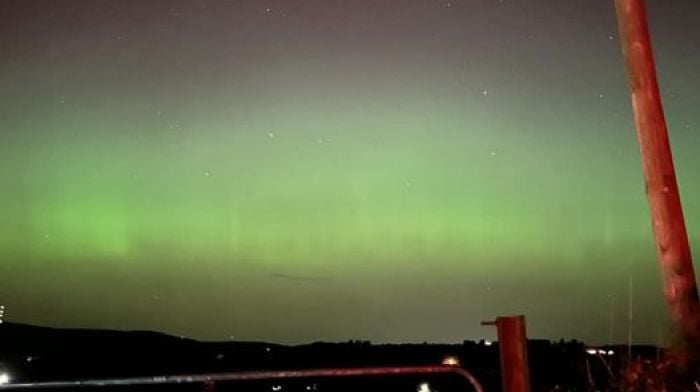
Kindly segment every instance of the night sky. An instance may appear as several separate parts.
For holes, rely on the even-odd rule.
[[[155,330],[207,340],[263,340],[283,343],[359,339],[381,342],[456,342],[466,339],[494,338],[495,331],[478,323],[504,314],[526,314],[530,337],[578,339],[593,343],[626,342],[631,299],[633,343],[658,343],[669,335],[629,97],[612,0],[454,0],[2,1],[0,5],[0,298],[7,321],[52,326]],[[648,5],[660,80],[691,243],[699,256],[700,232],[700,1],[652,0]]]

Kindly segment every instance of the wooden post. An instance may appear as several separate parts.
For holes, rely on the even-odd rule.
[[[616,9],[623,53],[628,74],[638,139],[640,147],[648,199],[667,305],[673,320],[678,326],[686,342],[696,348],[700,340],[700,305],[691,254],[689,246],[672,156],[657,80],[645,9],[643,0],[614,0]]]
[[[525,323],[525,316],[498,317],[495,321],[486,322],[482,322],[482,325],[496,325],[498,332],[498,340],[500,355],[502,386],[504,392],[530,392],[530,387],[529,368],[527,354],[527,339]]]

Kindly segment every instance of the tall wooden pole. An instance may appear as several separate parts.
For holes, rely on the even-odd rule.
[[[679,328],[685,341],[697,349],[700,343],[700,305],[691,254],[689,246],[665,119],[661,102],[645,9],[643,0],[614,0],[617,14],[623,53],[628,73],[638,139],[640,146],[647,195],[651,213],[653,231],[655,236],[666,301],[673,320]]]

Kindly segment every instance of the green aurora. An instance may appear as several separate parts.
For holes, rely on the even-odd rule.
[[[503,314],[526,313],[531,337],[574,338],[603,343],[623,341],[627,337],[629,291],[632,284],[634,341],[654,343],[669,336],[625,77],[615,33],[612,3],[553,5],[537,19],[522,12],[526,2],[457,2],[449,10],[439,3],[407,1],[390,12],[385,3],[304,1],[294,6],[272,1],[269,13],[260,2],[211,2],[209,8],[186,2],[155,2],[142,10],[134,3],[41,3],[43,7],[8,1],[0,9],[0,48],[11,54],[0,61],[0,277],[0,296],[9,321],[57,326],[156,330],[199,338],[303,342],[315,340],[454,341],[494,336],[478,322]],[[698,101],[700,56],[689,22],[700,6],[688,4],[686,14],[650,6],[662,86],[691,243],[700,244],[700,147]]]

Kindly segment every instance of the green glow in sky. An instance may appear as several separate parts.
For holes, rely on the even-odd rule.
[[[10,321],[59,326],[157,330],[200,338],[304,342],[313,340],[454,341],[493,336],[479,321],[510,313],[526,313],[531,336],[557,339],[561,337],[606,343],[626,339],[629,281],[633,282],[635,340],[655,343],[667,328],[627,88],[615,32],[612,4],[548,5],[549,14],[522,14],[526,2],[468,2],[447,10],[431,3],[409,1],[397,9],[364,1],[339,4],[311,1],[295,6],[273,3],[273,13],[254,1],[211,5],[138,6],[43,8],[15,5],[0,20],[0,47],[14,51],[0,66],[0,277],[0,295]],[[659,17],[657,41],[660,74],[692,245],[700,240],[700,183],[695,172],[700,165],[697,104],[700,56],[680,54],[692,41],[683,14],[651,8]],[[35,20],[35,24],[1,23],[3,19]]]

